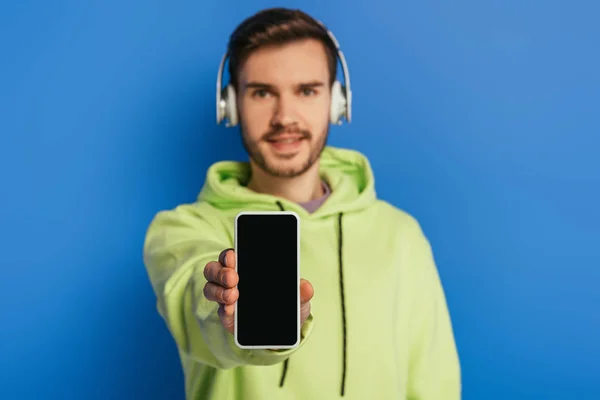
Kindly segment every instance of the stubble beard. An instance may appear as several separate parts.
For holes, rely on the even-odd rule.
[[[329,132],[329,128],[321,137],[318,142],[313,142],[313,135],[307,131],[294,131],[294,133],[301,133],[304,139],[308,142],[310,150],[308,157],[300,166],[294,167],[278,167],[269,162],[260,149],[259,142],[263,141],[267,138],[281,133],[281,130],[269,132],[259,139],[255,141],[249,140],[242,127],[241,132],[242,143],[251,160],[262,170],[269,175],[273,177],[286,178],[294,178],[302,175],[312,167],[319,159],[327,143]],[[278,156],[279,160],[291,159],[300,155],[292,154],[290,155],[282,155]]]

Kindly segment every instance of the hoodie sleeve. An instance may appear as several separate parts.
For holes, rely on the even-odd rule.
[[[449,312],[445,296],[429,242],[417,223],[417,232],[411,241],[411,260],[414,264],[416,280],[412,311],[413,311],[410,350],[408,382],[408,400],[461,400],[461,370]]]
[[[216,228],[217,224],[199,215],[192,205],[185,205],[175,209],[158,213],[148,227],[144,244],[144,263],[157,300],[157,308],[175,341],[181,356],[216,368],[227,369],[242,365],[272,365],[283,361],[304,344],[312,329],[313,319],[312,314],[303,325],[300,345],[294,349],[281,351],[263,350],[242,350],[235,343],[233,335],[224,329],[218,315],[218,304],[207,300],[202,292],[206,283],[203,271],[208,262],[217,260],[221,251],[232,246],[232,241],[228,236],[224,227]]]

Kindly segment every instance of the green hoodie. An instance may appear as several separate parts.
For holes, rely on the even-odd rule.
[[[219,162],[209,167],[205,184],[196,202],[158,213],[148,228],[144,249],[144,260],[157,300],[157,307],[177,345],[185,376],[186,398],[202,400],[317,400],[325,399],[388,400],[395,399],[456,400],[461,398],[461,373],[449,313],[429,243],[416,220],[406,213],[376,198],[373,175],[368,160],[359,152],[327,147],[321,157],[321,175],[332,190],[330,197],[312,215],[299,205],[282,198],[253,192],[244,186],[250,175],[248,162]],[[234,218],[241,210],[278,210],[284,208],[301,216],[301,275],[313,285],[315,293],[311,303],[311,315],[302,327],[302,341],[296,349],[281,351],[239,349],[220,323],[216,303],[207,301],[203,295],[205,264],[216,259],[222,250],[233,247]]]

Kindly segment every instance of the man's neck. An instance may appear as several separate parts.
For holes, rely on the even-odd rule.
[[[274,177],[266,173],[254,165],[252,165],[252,176],[250,181],[246,187],[256,192],[278,196],[297,203],[305,203],[320,198],[324,193],[322,183],[319,174],[319,166],[316,162],[311,168],[302,175],[297,177],[291,178]]]

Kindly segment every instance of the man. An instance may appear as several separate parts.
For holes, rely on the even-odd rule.
[[[235,110],[249,162],[220,162],[212,165],[196,202],[158,213],[148,229],[143,255],[158,302],[158,308],[177,344],[184,369],[187,398],[207,400],[376,399],[458,400],[461,396],[460,366],[445,298],[428,241],[414,217],[376,198],[372,172],[367,159],[358,152],[326,146],[337,63],[336,47],[321,24],[298,10],[268,9],[249,18],[232,34],[229,47],[231,84],[235,94]],[[236,214],[244,210],[294,210],[301,218],[301,270],[302,334],[300,346],[291,350],[241,350],[233,340],[233,310],[237,298],[233,227]],[[277,299],[273,299],[273,308],[263,311],[277,317]]]

